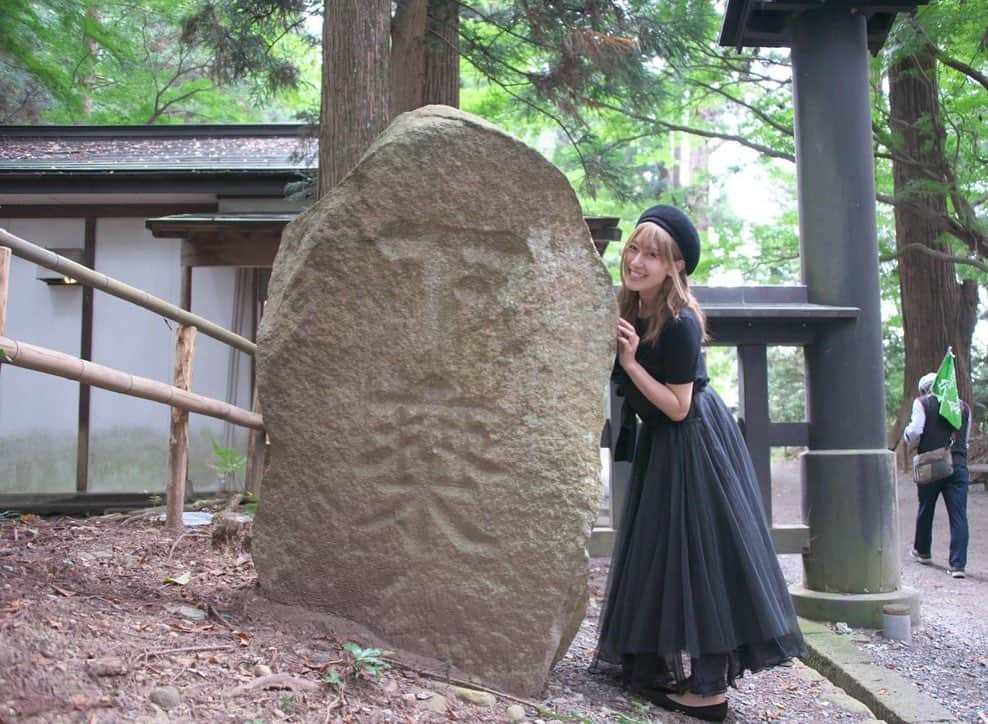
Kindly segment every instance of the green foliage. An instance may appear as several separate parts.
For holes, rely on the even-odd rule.
[[[593,0],[468,2],[460,3],[461,107],[504,127],[539,150],[568,176],[580,195],[586,215],[619,217],[626,237],[642,208],[658,201],[685,206],[697,219],[703,238],[703,258],[694,283],[792,284],[800,279],[795,187],[791,69],[787,51],[762,48],[736,53],[715,43],[724,8],[711,0]],[[319,14],[323,0],[115,0],[3,0],[0,11],[0,122],[131,123],[219,122],[318,118],[321,58],[317,26],[308,21]],[[884,198],[892,197],[891,157],[901,141],[888,130],[887,79],[890,65],[906,54],[935,47],[948,178],[913,180],[912,189],[947,193],[944,230],[954,234],[955,253],[980,257],[984,253],[985,145],[985,35],[988,7],[959,0],[940,0],[898,17],[885,49],[872,63],[877,187]],[[904,366],[894,219],[888,204],[878,208],[883,316],[885,320],[886,398],[890,415],[897,409]],[[732,178],[758,178],[758,195],[775,206],[771,218],[755,220],[731,207]],[[604,257],[615,281],[620,243],[612,243]],[[718,160],[726,149],[747,152],[729,165]],[[983,281],[981,272],[967,266],[959,274]],[[294,191],[305,195],[312,184],[300,184]]]
[[[345,686],[345,682],[340,673],[336,668],[330,668],[323,677],[322,682],[326,684],[342,690]]]
[[[244,470],[246,466],[246,457],[239,454],[236,450],[219,445],[216,441],[212,439],[213,460],[207,465],[218,473],[221,490],[232,490],[235,474]]]
[[[281,3],[282,12],[270,12],[260,0],[226,0],[216,3],[205,0],[109,0],[97,4],[91,0],[6,0],[0,6],[0,102],[0,122],[109,123],[228,122],[283,120],[293,117],[296,104],[318,104],[319,51],[304,21],[307,3]],[[288,109],[267,102],[280,93]]]
[[[297,706],[298,702],[294,696],[289,694],[286,694],[279,697],[277,704],[278,708],[283,712],[287,712]]]
[[[769,348],[767,355],[769,398],[769,415],[772,422],[801,422],[806,419],[803,350],[799,347],[787,347],[775,346]]]
[[[247,458],[241,455],[234,449],[223,447],[214,440],[212,441],[213,459],[209,467],[223,474],[241,472],[245,469]]]
[[[368,679],[379,680],[384,672],[391,668],[389,663],[382,658],[382,650],[375,648],[363,648],[352,642],[343,643],[343,648],[347,655],[347,665],[344,669],[329,668],[323,676],[323,683],[341,690],[345,688],[348,679]]]
[[[375,648],[361,648],[357,643],[349,642],[343,645],[344,649],[349,652],[352,658],[351,666],[355,676],[359,678],[372,678],[376,680],[380,679],[382,672],[390,668],[389,664],[381,658],[382,650]]]

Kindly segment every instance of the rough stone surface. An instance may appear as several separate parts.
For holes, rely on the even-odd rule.
[[[430,658],[512,692],[537,695],[554,660],[563,653],[579,625],[586,601],[587,545],[600,494],[598,441],[617,313],[611,282],[592,245],[577,199],[563,175],[533,150],[478,118],[446,107],[430,106],[398,117],[339,186],[286,229],[273,272],[258,347],[259,390],[271,446],[271,460],[254,528],[253,553],[261,590],[275,601],[313,608],[358,624],[389,647]]]
[[[466,702],[482,706],[493,706],[497,700],[495,696],[491,693],[463,687],[453,686],[451,689],[457,697]]]
[[[155,687],[150,693],[149,697],[151,701],[163,709],[168,710],[178,706],[181,702],[181,697],[179,692],[175,687],[167,686]]]

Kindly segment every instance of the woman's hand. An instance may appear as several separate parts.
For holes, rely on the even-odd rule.
[[[632,365],[635,361],[635,357],[640,341],[640,339],[633,325],[621,317],[618,322],[617,333],[617,342],[618,358],[621,365],[626,369]]]

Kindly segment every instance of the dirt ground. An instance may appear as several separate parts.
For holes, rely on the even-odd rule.
[[[270,616],[257,616],[255,576],[250,556],[241,549],[211,545],[211,526],[187,529],[181,536],[164,531],[162,523],[145,517],[115,515],[87,518],[25,518],[0,521],[0,722],[228,721],[233,722],[505,722],[517,717],[530,721],[617,722],[688,721],[632,699],[611,681],[586,673],[593,649],[597,613],[605,582],[607,561],[596,558],[591,565],[591,587],[586,620],[571,648],[552,673],[542,701],[525,701],[501,693],[477,704],[462,700],[439,675],[393,667],[378,680],[355,678],[353,656],[341,647],[345,643],[325,630],[291,628]],[[798,663],[742,679],[739,690],[731,692],[731,721],[818,721],[871,719],[869,714],[840,703],[839,693],[817,674]],[[343,681],[343,690],[322,680],[334,669]]]

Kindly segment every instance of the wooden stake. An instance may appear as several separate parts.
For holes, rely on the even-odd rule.
[[[266,459],[266,434],[264,430],[256,430],[252,429],[249,434],[246,470],[246,488],[251,491],[259,501]],[[252,411],[259,414],[261,410],[256,388],[253,397]]]
[[[11,250],[6,247],[0,247],[0,336],[4,333],[8,293],[9,272],[10,266]]]
[[[4,332],[8,295],[8,288],[11,250],[6,247],[0,247],[0,336],[3,336]]]
[[[179,530],[183,529],[182,516],[184,505],[188,460],[189,439],[188,430],[188,411],[176,407],[171,407],[171,421],[168,481],[166,497],[166,529]],[[182,325],[178,330],[175,356],[174,387],[190,392],[191,387],[196,327]]]

